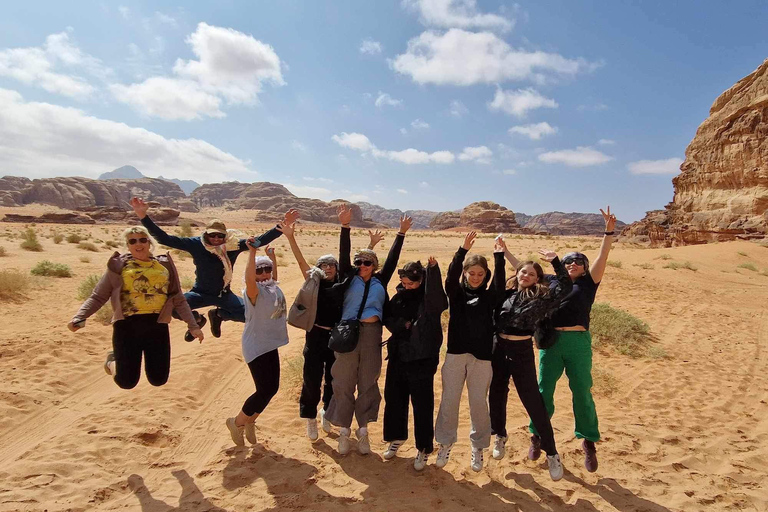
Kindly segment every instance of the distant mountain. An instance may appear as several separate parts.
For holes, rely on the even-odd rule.
[[[185,194],[189,195],[197,188],[201,185],[192,180],[169,179],[159,176],[158,179],[159,179],[175,183],[185,192]]]
[[[112,171],[101,174],[97,179],[100,180],[127,179],[138,179],[147,178],[139,170],[132,166],[128,165],[125,165]],[[190,180],[169,179],[159,176],[158,179],[174,183],[178,185],[183,190],[186,195],[190,195],[194,190],[200,186],[197,182]]]
[[[425,210],[408,210],[404,211],[397,209],[387,209],[378,205],[365,202],[357,202],[356,204],[360,207],[364,218],[368,218],[377,223],[386,225],[390,227],[399,227],[399,219],[405,214],[411,216],[414,222],[413,227],[419,229],[427,229],[430,223],[440,212],[429,211]]]

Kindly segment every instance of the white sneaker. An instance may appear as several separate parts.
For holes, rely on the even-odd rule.
[[[349,436],[351,432],[350,428],[341,428],[339,432],[338,443],[338,451],[340,455],[345,455],[349,452],[351,447],[350,442]]]
[[[255,422],[248,422],[244,427],[245,438],[247,439],[249,443],[253,444],[257,443],[255,428]]]
[[[391,442],[390,442],[389,446],[385,452],[383,453],[383,457],[385,460],[389,460],[395,457],[398,450],[406,440],[396,440]]]
[[[443,468],[447,463],[449,459],[453,443],[447,445],[439,444],[438,447],[438,451],[436,463],[436,467]]]
[[[429,455],[424,450],[420,450],[417,455],[416,459],[414,461],[414,469],[417,471],[422,471],[427,464]]]
[[[115,360],[115,356],[113,351],[109,351],[107,355],[104,365],[104,369],[107,374],[109,375],[113,375],[112,366],[113,365]]]
[[[553,481],[559,481],[563,476],[564,470],[558,453],[554,455],[547,455],[547,461],[550,475]]]
[[[505,454],[505,445],[507,441],[507,436],[498,436],[498,434],[495,438],[494,447],[492,453],[492,457],[497,460],[501,460]]]
[[[314,442],[318,439],[319,435],[317,427],[317,420],[313,418],[311,419],[307,419],[307,436],[310,440]]]
[[[243,436],[244,436],[244,426],[237,426],[234,417],[226,419],[226,425],[230,433],[232,439],[234,443],[238,446],[244,446],[245,444]]]
[[[321,421],[321,425],[322,429],[325,433],[331,433],[332,429],[332,425],[330,421],[328,421],[325,417],[326,411],[322,408],[319,413]]]
[[[371,453],[370,443],[369,442],[367,429],[366,427],[362,427],[356,430],[356,437],[358,440],[358,444],[357,448],[359,453],[363,455],[366,455]]]
[[[471,469],[476,472],[480,472],[483,468],[484,460],[483,449],[478,449],[473,447],[471,457]]]

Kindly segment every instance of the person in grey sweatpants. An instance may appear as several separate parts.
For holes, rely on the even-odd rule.
[[[494,311],[498,303],[503,300],[505,289],[505,279],[503,249],[497,241],[495,249],[495,266],[493,280],[489,286],[491,275],[485,256],[474,254],[465,259],[475,240],[476,232],[471,232],[466,235],[464,243],[455,254],[447,273],[445,288],[449,301],[450,315],[446,358],[441,371],[443,391],[435,429],[435,439],[439,444],[436,466],[440,468],[447,464],[453,444],[457,441],[459,409],[463,387],[466,381],[472,423],[470,437],[472,447],[471,468],[479,473],[483,466],[483,450],[490,446],[491,428],[487,397],[492,377],[492,356],[494,329]]]

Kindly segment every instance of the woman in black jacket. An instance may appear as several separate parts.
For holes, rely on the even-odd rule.
[[[384,324],[392,334],[388,341],[388,363],[385,383],[384,440],[390,443],[383,455],[385,459],[392,459],[408,437],[408,404],[409,396],[413,406],[414,428],[418,454],[414,462],[414,468],[418,471],[424,470],[429,454],[433,452],[434,420],[434,378],[439,360],[439,353],[443,338],[440,314],[449,306],[443,287],[441,273],[436,259],[430,256],[426,270],[419,261],[411,262],[398,271],[401,283],[397,287],[397,291],[386,307]]]
[[[541,436],[541,447],[546,452],[550,475],[554,481],[563,477],[563,468],[555,446],[553,430],[537,382],[532,338],[537,323],[553,312],[573,287],[570,277],[554,251],[540,250],[539,254],[544,261],[551,262],[556,273],[557,284],[550,287],[541,282],[544,274],[540,264],[529,260],[518,265],[516,274],[512,281],[512,286],[497,310],[496,321],[496,333],[492,363],[493,373],[489,395],[491,427],[496,437],[493,453],[495,459],[503,458],[507,438],[506,425],[506,406],[509,389],[509,378],[513,378],[520,399]],[[497,243],[503,247],[504,241],[498,238]]]

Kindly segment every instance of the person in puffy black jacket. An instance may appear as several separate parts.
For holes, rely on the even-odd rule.
[[[388,341],[388,362],[385,385],[384,440],[390,443],[384,454],[384,459],[391,459],[408,437],[408,401],[410,396],[413,407],[415,437],[418,454],[414,464],[416,470],[424,470],[429,454],[433,452],[434,388],[434,376],[438,367],[440,349],[443,339],[441,315],[448,307],[447,297],[443,289],[441,273],[436,259],[430,256],[427,269],[419,261],[407,263],[399,272],[401,282],[397,287],[397,293],[391,298],[385,310],[384,324],[392,334]]]

